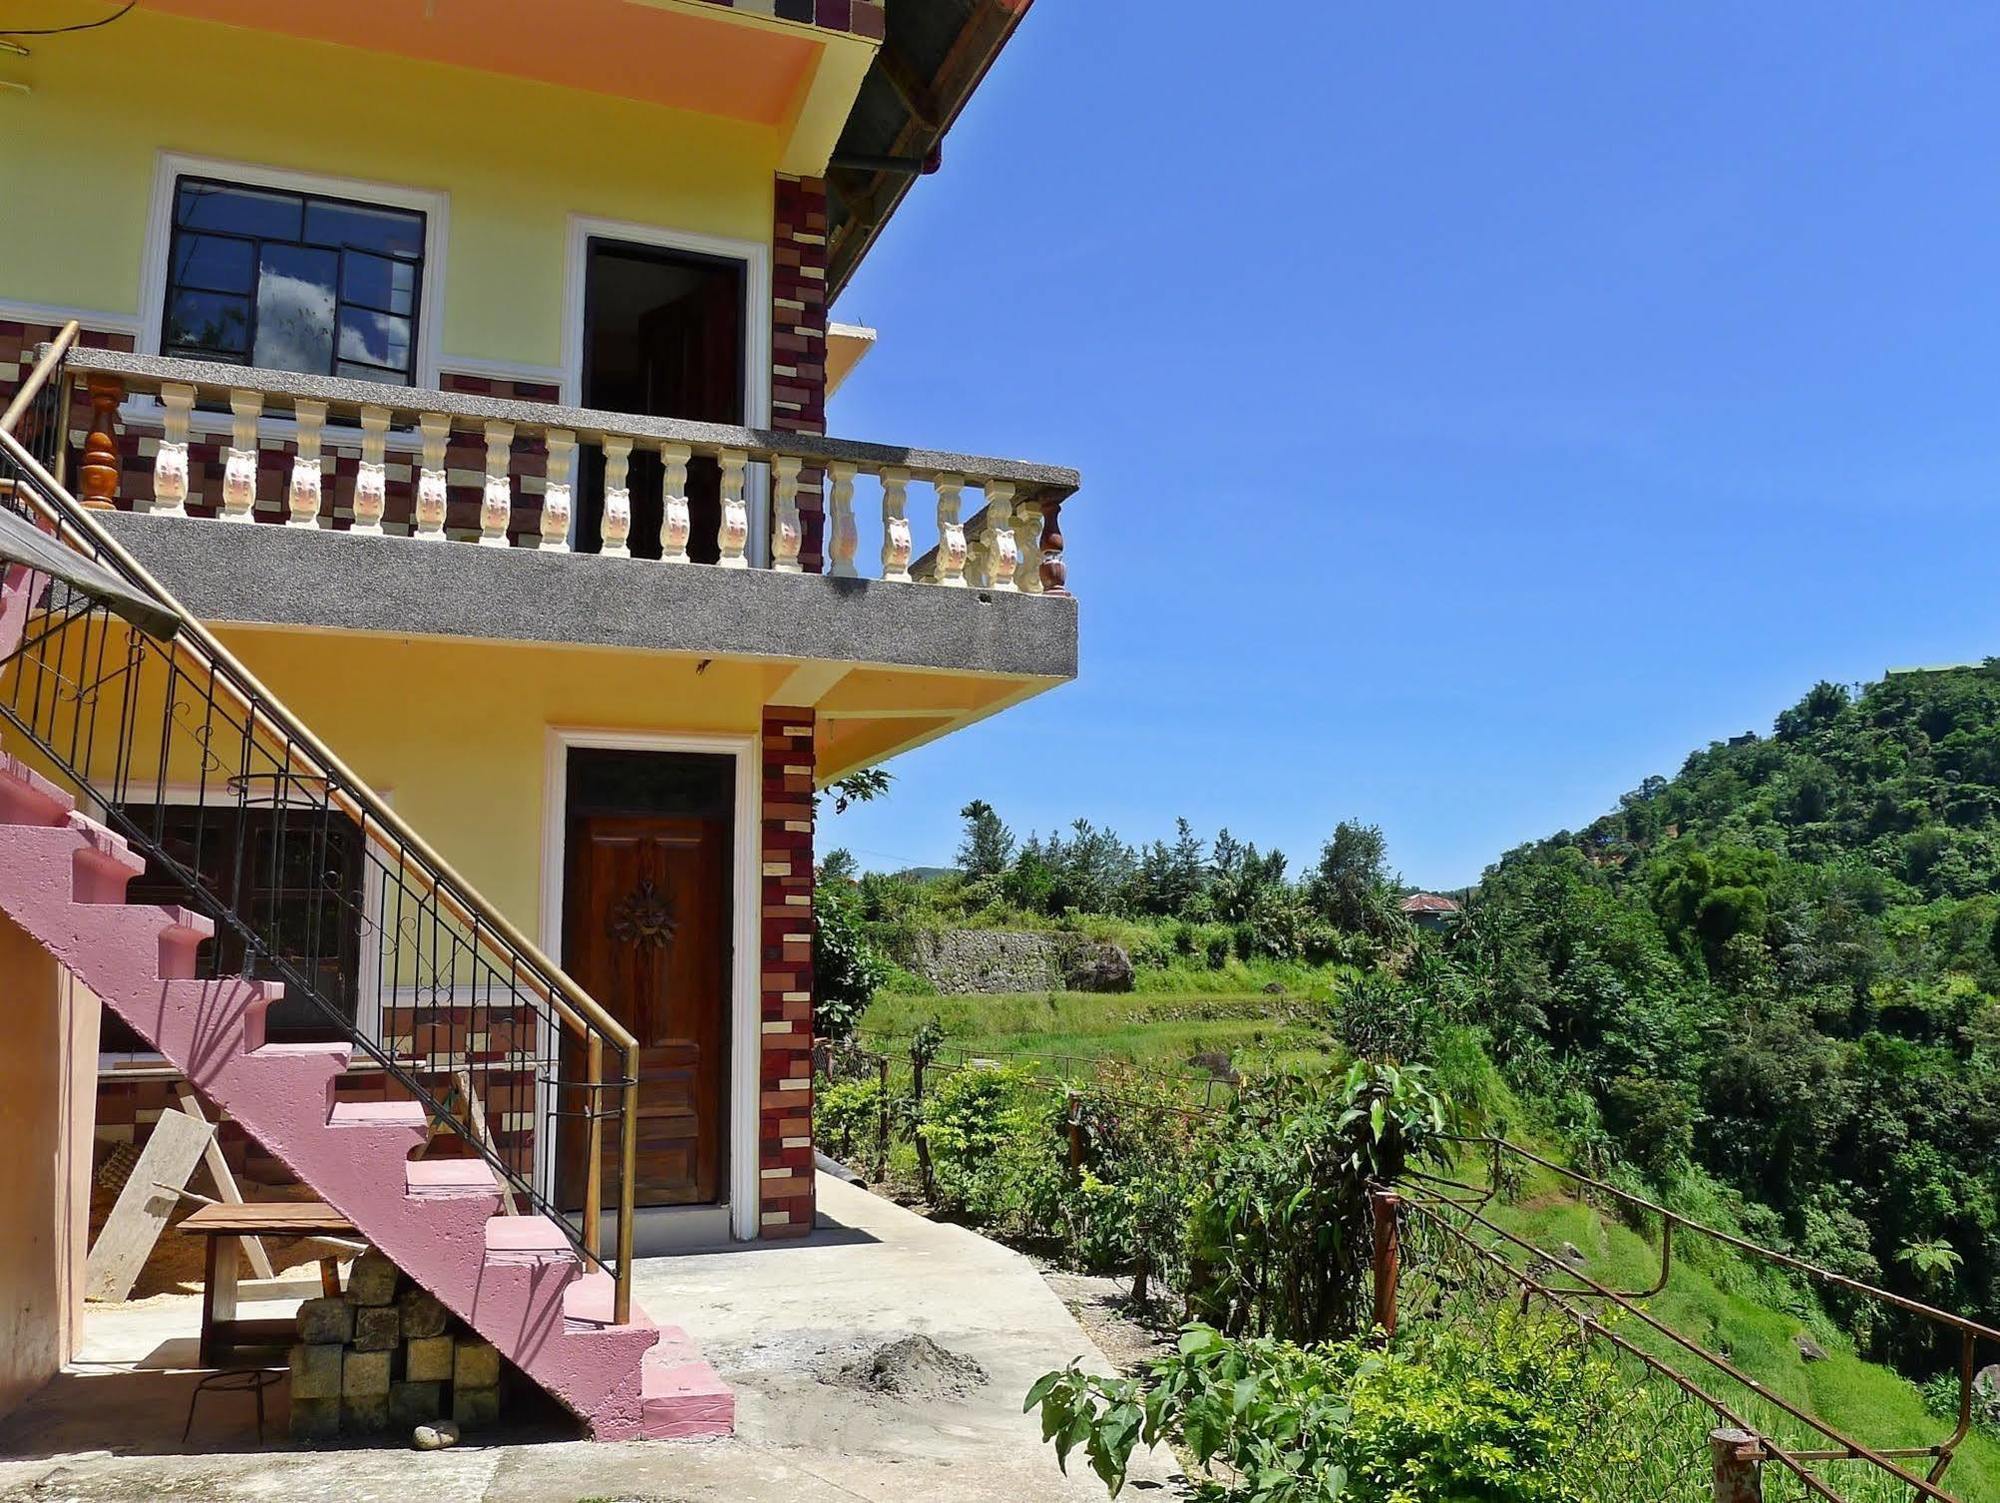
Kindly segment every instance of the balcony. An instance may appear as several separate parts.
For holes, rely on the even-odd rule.
[[[69,486],[88,506],[118,513],[108,524],[153,574],[200,618],[228,624],[649,650],[706,657],[832,662],[1015,680],[1027,691],[1075,676],[1076,616],[1063,555],[1061,509],[1080,484],[1075,471],[1037,464],[208,363],[75,348],[66,360]]]

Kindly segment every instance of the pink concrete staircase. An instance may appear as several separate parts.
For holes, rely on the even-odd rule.
[[[333,1084],[349,1065],[353,1045],[266,1042],[265,1013],[282,988],[245,978],[195,979],[197,946],[214,931],[210,919],[180,908],[127,903],[126,886],[146,865],[118,834],[76,810],[73,797],[11,756],[0,752],[0,908],[303,1181],[353,1222],[368,1240],[499,1349],[517,1368],[588,1424],[597,1439],[726,1435],[733,1427],[734,1397],[679,1329],[659,1329],[635,1307],[628,1323],[614,1323],[610,1275],[588,1272],[562,1228],[545,1217],[500,1215],[500,1183],[484,1161],[414,1159],[427,1137],[425,1110],[417,1104],[337,1103]],[[0,569],[0,664],[19,645],[30,608],[24,571]]]

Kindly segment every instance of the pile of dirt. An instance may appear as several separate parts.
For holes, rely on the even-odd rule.
[[[863,1392],[910,1401],[929,1402],[959,1399],[988,1382],[988,1373],[976,1360],[947,1350],[925,1335],[911,1334],[887,1343],[840,1368],[834,1381]]]

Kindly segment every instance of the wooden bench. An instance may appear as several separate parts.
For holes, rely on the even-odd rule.
[[[239,1275],[238,1247],[250,1238],[357,1237],[353,1223],[322,1201],[258,1203],[222,1203],[203,1206],[178,1224],[180,1232],[206,1237],[204,1288],[199,1357],[205,1367],[218,1367],[233,1349],[248,1347],[289,1347],[295,1340],[294,1320],[244,1320],[236,1316]],[[330,1296],[340,1293],[336,1258],[330,1255],[319,1260],[323,1291]]]

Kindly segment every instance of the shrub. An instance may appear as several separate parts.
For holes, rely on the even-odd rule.
[[[1409,1162],[1420,1159],[1441,1163],[1445,1112],[1422,1067],[1356,1062],[1341,1078],[1273,1074],[1244,1085],[1215,1131],[1212,1152],[1194,1189],[1188,1232],[1189,1294],[1191,1306],[1235,1335],[1252,1330],[1307,1342],[1349,1336],[1357,1331],[1370,1182],[1398,1180]]]
[[[929,1151],[935,1203],[940,1210],[1032,1237],[1056,1222],[1065,1167],[1061,1097],[1035,1084],[1031,1066],[969,1067],[938,1075],[923,1104],[917,1129]]]
[[[814,936],[813,953],[815,985],[814,1022],[816,1035],[837,1041],[846,1040],[886,976],[885,964],[864,935],[854,900],[831,885],[818,894],[814,910]]]
[[[823,1075],[815,1083],[813,1109],[815,1140],[836,1157],[844,1161],[853,1161],[858,1146],[871,1148],[879,1140],[883,1102],[881,1086],[879,1080],[861,1079],[830,1082]]]
[[[1113,1496],[1121,1490],[1133,1447],[1178,1435],[1202,1466],[1219,1474],[1199,1487],[1198,1496],[1221,1503],[1585,1503],[1608,1468],[1637,1459],[1618,1432],[1638,1400],[1609,1363],[1588,1354],[1569,1331],[1550,1320],[1525,1317],[1503,1304],[1487,1329],[1468,1335],[1440,1329],[1384,1350],[1356,1340],[1312,1349],[1266,1339],[1233,1341],[1202,1325],[1184,1329],[1176,1352],[1134,1379],[1096,1377],[1074,1365],[1041,1378],[1026,1396],[1062,1466],[1079,1446]]]

